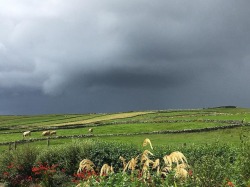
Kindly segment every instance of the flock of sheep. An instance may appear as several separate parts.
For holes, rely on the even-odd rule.
[[[52,131],[46,130],[48,131],[43,131],[42,134],[42,136],[47,136],[56,135],[56,131]],[[31,131],[26,131],[24,132],[23,133],[23,138],[28,137],[26,136],[31,136]]]
[[[55,131],[46,130],[48,131],[43,131],[42,134],[42,136],[49,136],[56,135],[56,131],[54,130]],[[23,138],[28,137],[26,136],[31,136],[31,131],[26,131],[24,132],[23,133]],[[89,133],[93,133],[93,129],[91,128],[87,131],[89,131]]]

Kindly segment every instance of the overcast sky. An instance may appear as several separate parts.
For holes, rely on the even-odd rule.
[[[160,0],[156,1],[148,0],[119,1],[113,0],[0,0],[0,114],[29,114],[114,112],[164,109],[201,108],[228,105],[233,105],[250,108],[250,0]]]

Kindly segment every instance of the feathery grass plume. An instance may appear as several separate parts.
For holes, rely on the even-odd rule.
[[[80,183],[75,187],[90,187],[89,182],[89,180],[82,183]]]
[[[123,169],[126,167],[127,163],[126,164],[126,159],[121,156],[118,158],[122,161],[123,165]]]
[[[153,161],[148,159],[148,160],[145,161],[142,168],[143,178],[145,179],[149,179],[150,177],[150,171],[149,170],[150,164],[151,164],[155,163]]]
[[[165,165],[170,168],[172,167],[172,161],[170,156],[169,155],[165,155],[163,158]]]
[[[100,174],[100,176],[104,176],[114,172],[113,167],[108,165],[109,164],[104,164],[101,169]]]
[[[185,156],[180,152],[178,151],[174,151],[176,152],[173,152],[169,155],[165,155],[163,158],[166,165],[171,167],[172,165],[172,163],[176,163],[178,167],[179,163],[180,162],[184,164],[187,164],[187,160]]]
[[[143,145],[142,146],[144,147],[148,145],[149,144],[152,150],[153,150],[153,149],[150,139],[146,138],[143,142]]]
[[[80,162],[78,172],[77,170],[78,173],[85,169],[88,171],[94,171],[93,167],[95,167],[94,163],[90,160],[89,159],[85,159]]]
[[[137,166],[137,161],[139,156],[136,157],[131,159],[127,164],[123,171],[124,172],[128,169],[132,170],[132,173],[134,171],[136,166]]]
[[[142,171],[147,171],[150,165],[151,164],[155,163],[151,160],[149,159],[145,161],[143,165]]]
[[[144,155],[148,156],[149,153],[152,157],[153,155],[153,153],[147,150],[144,150],[143,153]]]
[[[89,179],[86,181],[81,181],[81,183],[80,183],[75,187],[90,187],[93,185],[89,183],[91,183]],[[97,181],[95,182],[98,184],[99,184]]]
[[[167,174],[168,173],[172,170],[172,167],[168,166],[164,167],[163,167],[161,171]]]
[[[172,167],[168,166],[164,167],[160,170],[162,171],[159,171],[159,174],[162,176],[167,177],[168,174],[172,171]],[[157,172],[157,174],[158,174],[158,173]]]
[[[150,171],[149,173],[150,164],[151,164],[155,163],[153,161],[149,159],[149,155],[153,156],[153,153],[149,152],[151,151],[145,150],[144,150],[141,157],[142,170],[143,174],[143,178],[146,179],[150,178]]]
[[[159,176],[160,172],[160,159],[156,159],[153,163],[152,169],[158,168],[157,169],[157,173]]]
[[[145,150],[142,154],[141,159],[142,164],[144,161],[149,160],[148,154],[149,156],[149,153],[152,157],[153,155],[153,153],[149,152],[151,151]]]
[[[93,178],[88,178],[86,181],[85,179],[80,181],[80,183],[78,183],[76,187],[87,187],[100,186],[100,181],[96,180]]]
[[[181,168],[186,169],[190,166],[189,165],[185,163],[182,163],[178,165],[178,168]]]
[[[80,183],[75,187],[81,187],[83,185]]]
[[[186,180],[188,176],[188,171],[185,169],[183,168],[186,167],[185,164],[182,164],[178,165],[175,169],[175,173],[174,177],[182,180]]]

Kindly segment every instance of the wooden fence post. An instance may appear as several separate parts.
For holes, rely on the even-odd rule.
[[[14,148],[16,151],[17,146],[16,141],[14,143]]]
[[[49,148],[50,142],[50,138],[48,136],[47,141],[47,145]]]

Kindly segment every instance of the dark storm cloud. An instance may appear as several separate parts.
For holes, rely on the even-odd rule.
[[[187,1],[162,1],[153,2],[148,0],[122,1],[109,0],[97,1],[82,1],[78,0],[68,1],[57,0],[51,1],[12,1],[1,1],[0,14],[0,98],[1,105],[0,113],[30,113],[89,112],[116,111],[170,108],[191,108],[222,105],[233,105],[250,106],[247,100],[250,89],[248,85],[250,65],[250,42],[249,1],[243,0],[239,1],[223,0],[201,1],[197,0]]]

